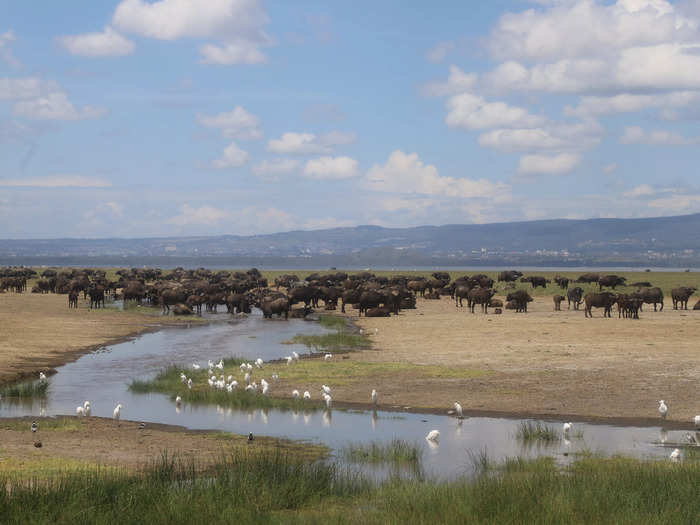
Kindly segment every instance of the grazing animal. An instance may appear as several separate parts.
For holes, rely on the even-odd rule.
[[[508,303],[506,305],[507,309],[515,309],[516,313],[520,313],[521,312],[526,313],[528,303],[533,301],[533,299],[526,290],[518,290],[508,294],[506,299]],[[509,308],[509,304],[512,306]]]
[[[567,291],[568,309],[571,309],[571,304],[574,303],[574,310],[579,310],[580,305],[583,299],[583,289],[580,287],[576,287]]]
[[[657,304],[660,304],[659,311],[663,311],[664,301],[664,296],[662,290],[658,287],[654,287],[652,288],[645,288],[641,289],[637,292],[640,296],[645,304],[653,304],[655,313],[657,310]]]
[[[592,317],[592,307],[599,307],[604,309],[603,317],[611,317],[611,310],[617,299],[616,295],[610,292],[604,292],[596,293],[592,292],[585,295],[584,299],[585,305],[585,317]]]
[[[626,278],[615,275],[606,275],[601,277],[598,281],[600,291],[604,287],[609,287],[614,290],[617,286],[624,286],[626,283]]]
[[[439,430],[435,429],[430,431],[426,437],[426,440],[434,442],[438,442],[440,434]]]
[[[565,299],[564,296],[560,295],[555,295],[553,296],[554,310],[556,311],[560,311],[561,309],[561,302]]]
[[[454,405],[456,416],[461,419],[463,416],[463,410],[461,405],[457,402],[455,402]]]
[[[682,309],[686,310],[689,308],[687,306],[689,298],[696,292],[697,288],[695,287],[679,287],[671,290],[672,299],[673,303],[673,309],[676,310],[680,307]]]
[[[666,419],[668,412],[668,408],[664,401],[665,400],[660,400],[658,410],[661,415],[662,419]]]
[[[376,406],[378,402],[378,394],[376,390],[377,389],[373,389],[371,393],[371,401],[374,406]]]

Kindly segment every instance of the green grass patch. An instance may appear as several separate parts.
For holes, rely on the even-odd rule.
[[[370,348],[371,344],[365,336],[357,334],[352,334],[342,331],[340,332],[316,335],[306,335],[298,334],[291,339],[287,344],[302,344],[316,352],[329,352],[342,353],[357,350],[361,350]]]
[[[373,441],[369,443],[352,443],[342,448],[338,453],[339,458],[343,460],[358,463],[381,464],[409,464],[418,466],[421,463],[423,450],[420,445],[396,438],[394,438],[391,442],[385,443]]]
[[[330,329],[334,329],[339,331],[347,329],[347,321],[345,317],[336,316],[330,315],[321,315],[319,319],[319,323],[323,326]]]
[[[39,432],[50,431],[76,431],[82,429],[81,420],[76,417],[50,417],[32,418],[28,417],[20,418],[0,419],[0,429],[16,431],[29,431],[31,426],[32,421],[36,420],[39,427]]]
[[[34,381],[30,382],[25,382],[8,385],[0,389],[0,397],[11,399],[20,399],[43,398],[47,397],[48,387],[48,382],[44,381]]]
[[[555,444],[560,442],[562,438],[561,433],[552,426],[543,423],[539,421],[535,422],[529,421],[521,421],[516,432],[516,439],[524,443],[532,443]]]
[[[157,374],[155,378],[148,380],[135,380],[130,383],[129,390],[135,393],[148,393],[155,392],[169,395],[174,400],[179,394],[183,403],[200,404],[211,404],[240,409],[318,410],[324,406],[319,400],[309,401],[290,399],[263,395],[259,392],[248,392],[244,390],[246,385],[238,366],[242,361],[237,359],[226,359],[224,363],[224,376],[232,375],[239,384],[238,388],[229,393],[225,390],[221,390],[210,387],[208,383],[208,371],[187,369],[180,366],[171,365]],[[260,378],[266,378],[270,385],[270,393],[274,393],[275,385],[271,380],[272,370],[261,370],[255,369],[253,380],[259,383]],[[193,380],[193,386],[191,390],[181,380],[181,372]],[[214,369],[218,378],[221,374],[220,370]]]

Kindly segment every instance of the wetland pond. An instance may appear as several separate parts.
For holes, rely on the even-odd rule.
[[[484,454],[497,461],[516,456],[530,458],[542,455],[551,456],[564,463],[572,460],[577,453],[586,451],[608,455],[619,454],[641,458],[668,458],[669,444],[682,441],[685,431],[665,431],[659,427],[623,427],[575,422],[571,439],[556,439],[548,443],[537,440],[525,442],[517,437],[518,431],[526,420],[484,417],[472,417],[461,420],[446,415],[422,414],[394,411],[318,410],[314,411],[263,409],[242,410],[208,405],[183,405],[179,408],[166,394],[142,394],[130,392],[128,386],[133,379],[149,379],[169,364],[191,365],[196,362],[205,368],[208,361],[235,356],[252,362],[259,357],[266,361],[279,359],[296,351],[301,354],[310,352],[305,346],[281,344],[299,334],[321,334],[330,331],[316,322],[300,320],[264,320],[258,310],[249,316],[231,319],[227,314],[212,315],[210,324],[197,324],[184,328],[166,328],[83,355],[76,361],[57,368],[57,373],[50,378],[47,399],[15,403],[0,399],[0,417],[35,415],[74,415],[76,406],[90,399],[93,416],[111,417],[115,404],[122,403],[122,419],[184,426],[193,429],[216,429],[235,433],[273,436],[324,444],[337,451],[358,443],[390,443],[395,437],[418,446],[422,452],[422,467],[425,474],[447,479],[469,473],[475,466],[474,458]],[[392,466],[367,467],[357,467],[381,477],[392,471]],[[259,377],[266,377],[276,370],[282,377],[286,366],[270,364]],[[429,442],[424,438],[433,428],[440,431],[439,443]],[[562,423],[550,420],[546,425],[560,432]],[[320,397],[317,390],[311,393],[315,400]],[[268,377],[272,393],[276,385]]]

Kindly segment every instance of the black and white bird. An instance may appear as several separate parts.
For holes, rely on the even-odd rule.
[[[248,442],[250,442],[254,440],[254,437],[252,432],[250,432],[248,436]]]
[[[35,433],[38,431],[38,426],[36,422],[37,421],[33,421],[31,427],[32,432]]]

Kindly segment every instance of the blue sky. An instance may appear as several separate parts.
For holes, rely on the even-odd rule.
[[[700,178],[697,173],[700,118],[700,1],[632,0],[554,0],[426,3],[405,1],[351,2],[232,0],[85,1],[32,3],[0,0],[0,238],[147,236],[257,233],[366,224],[390,226],[508,221],[548,218],[639,217],[700,212]]]

